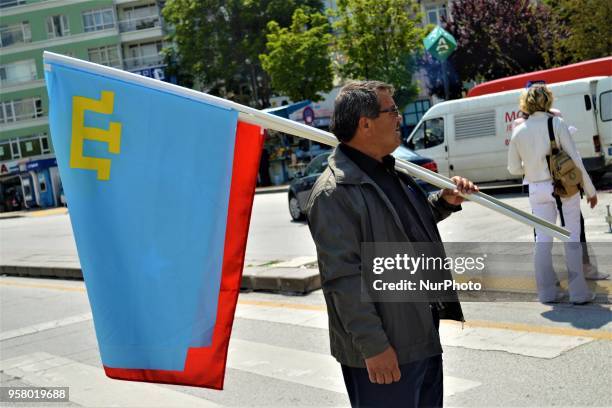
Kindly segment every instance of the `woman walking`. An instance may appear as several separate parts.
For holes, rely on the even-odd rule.
[[[560,197],[554,194],[553,180],[549,169],[548,158],[551,154],[551,142],[549,138],[548,121],[552,117],[552,129],[557,146],[568,154],[582,175],[581,187],[586,195],[586,199],[592,209],[597,203],[596,190],[585,169],[581,158],[578,153],[567,126],[561,118],[553,116],[550,112],[553,100],[552,92],[544,84],[536,84],[523,91],[519,103],[521,111],[529,115],[527,120],[514,128],[508,154],[508,169],[512,174],[524,176],[529,185],[529,200],[533,214],[553,223],[560,217],[562,225],[571,232],[570,241],[565,244],[565,255],[568,274],[569,298],[575,304],[584,304],[594,300],[594,296],[587,287],[583,273],[582,252],[580,241],[580,202],[581,196],[580,191],[569,197]],[[557,277],[553,269],[552,258],[552,237],[546,234],[540,229],[536,228],[535,271],[539,300],[544,303],[560,301],[563,296],[557,285]]]

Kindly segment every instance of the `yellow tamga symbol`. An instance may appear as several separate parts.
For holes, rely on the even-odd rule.
[[[100,100],[98,100],[77,96],[73,96],[72,128],[72,132],[70,158],[70,167],[83,169],[96,170],[98,180],[109,180],[110,176],[111,159],[89,157],[83,156],[84,141],[87,139],[97,141],[106,142],[110,153],[118,154],[120,151],[121,123],[115,122],[110,122],[108,130],[88,127],[84,126],[85,111],[92,111],[97,113],[109,115],[113,113],[114,93],[109,91],[102,91]]]

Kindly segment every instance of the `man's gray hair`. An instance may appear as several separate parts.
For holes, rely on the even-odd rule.
[[[379,81],[355,81],[349,83],[342,88],[335,100],[334,109],[331,120],[330,129],[340,142],[347,142],[351,140],[355,134],[361,117],[374,118],[379,117],[380,105],[378,98],[377,92],[382,91],[386,91],[393,95],[394,89],[392,85]]]

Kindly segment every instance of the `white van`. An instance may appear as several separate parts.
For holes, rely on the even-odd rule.
[[[435,160],[440,173],[448,176],[461,175],[479,183],[512,180],[517,178],[507,171],[507,152],[514,122],[519,116],[518,102],[521,90],[513,90],[504,92],[444,102],[435,105],[428,110],[406,141],[407,146],[422,155]],[[612,169],[612,77],[592,77],[548,85],[555,97],[553,108],[560,110],[567,124],[575,126],[578,130],[574,137],[576,145],[583,159],[587,171],[597,177]]]

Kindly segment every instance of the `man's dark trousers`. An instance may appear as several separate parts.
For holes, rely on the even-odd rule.
[[[405,408],[442,407],[443,400],[442,356],[438,355],[422,360],[400,365],[401,377],[400,381],[390,384],[374,384],[369,381],[367,369],[363,368],[354,368],[341,365],[350,401],[353,407],[376,407],[385,408],[400,407]]]
[[[400,365],[401,378],[399,382],[395,382],[391,384],[375,384],[370,382],[366,368],[355,368],[342,365],[342,370],[346,387],[352,407],[409,408],[443,407],[443,378],[442,355],[437,355],[425,359]],[[439,317],[436,309],[432,310],[435,327],[439,328]]]

